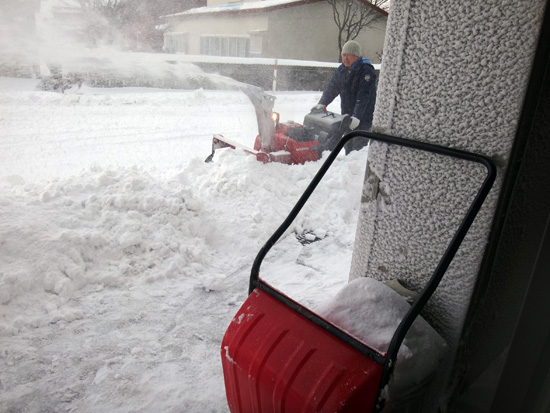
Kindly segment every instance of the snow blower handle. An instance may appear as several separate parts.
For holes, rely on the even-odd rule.
[[[493,184],[496,177],[496,168],[492,160],[487,157],[477,154],[447,147],[397,137],[363,131],[352,131],[341,138],[285,220],[260,250],[252,266],[249,287],[249,295],[256,288],[266,292],[288,305],[311,321],[338,337],[350,346],[376,360],[379,358],[367,346],[345,333],[331,325],[314,313],[297,303],[285,297],[259,278],[259,271],[262,261],[267,253],[285,232],[296,217],[340,152],[347,142],[356,138],[361,138],[438,154],[481,164],[487,169],[487,174],[475,197],[430,279],[417,300],[413,303],[396,330],[389,345],[386,355],[382,357],[383,371],[378,391],[377,404],[374,411],[382,411],[384,404],[381,392],[388,383],[396,361],[398,351],[406,334],[414,321],[439,284],[481,207]]]

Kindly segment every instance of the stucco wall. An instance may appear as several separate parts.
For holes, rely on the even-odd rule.
[[[361,44],[363,52],[363,56],[368,58],[373,63],[380,63],[383,52],[386,30],[388,19],[386,18],[382,18],[373,24],[368,30],[361,32],[355,40]]]
[[[400,2],[393,4],[380,76],[377,101],[374,118],[374,129],[381,132],[481,153],[498,159],[501,165],[505,165],[512,145],[538,32],[543,1],[511,3],[496,10],[493,5],[481,0],[472,7],[465,8],[451,1],[430,2],[430,8],[422,2]],[[467,196],[480,171],[472,171],[471,166],[445,161],[441,166],[429,156],[408,155],[407,151],[374,144],[369,157],[369,168],[382,183],[376,199],[365,197],[366,205],[374,207],[375,223],[358,230],[351,279],[366,274],[382,279],[400,277],[410,280],[416,288],[420,288],[435,266],[439,252],[447,242],[451,214],[462,215],[453,202]],[[440,328],[451,338],[461,318],[458,309],[467,305],[470,291],[483,250],[481,246],[490,225],[491,213],[499,189],[497,184],[462,251],[461,263],[452,268],[435,298],[438,316],[443,322]],[[395,206],[402,206],[422,214],[395,216]],[[413,195],[429,189],[433,183],[442,192],[447,184],[446,193]],[[397,181],[399,175],[411,177],[403,184]],[[407,235],[405,226],[417,232]],[[366,210],[362,215],[362,223],[367,219]],[[398,188],[403,190],[403,195],[398,194]],[[456,290],[457,282],[462,288]],[[382,205],[393,205],[389,209]]]
[[[283,9],[270,13],[269,23],[268,46],[265,57],[279,57],[285,55],[285,58],[335,62],[339,62],[338,29],[333,19],[332,5],[322,2],[299,7]],[[356,40],[362,45],[363,57],[369,58],[372,63],[380,63],[379,55],[383,47],[387,18],[383,17],[371,27],[365,29]]]
[[[484,252],[507,163],[514,140],[544,8],[544,0],[528,1],[492,2],[476,0],[465,5],[449,0],[392,2],[384,49],[373,127],[375,131],[480,153],[494,158],[499,166],[497,182],[442,282],[429,304],[425,316],[449,343],[449,358],[453,357]],[[370,149],[361,211],[356,237],[350,279],[366,275],[381,280],[396,278],[405,280],[417,292],[426,284],[479,183],[483,170],[458,161],[438,160],[435,156],[413,154],[406,150],[373,143]]]
[[[337,61],[338,52],[337,52],[334,23],[328,19],[332,12],[329,3],[317,3],[304,6],[278,10],[269,14],[269,31],[267,39],[267,48],[264,57],[280,57],[286,54],[285,58],[294,59],[326,61],[332,62]]]

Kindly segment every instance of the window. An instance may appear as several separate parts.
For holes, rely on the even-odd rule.
[[[202,36],[200,43],[200,53],[203,55],[220,56],[243,57],[249,57],[250,53],[250,39],[247,37],[232,37],[226,36],[222,37],[218,36]]]
[[[188,33],[165,33],[164,48],[165,51],[171,53],[188,53]]]

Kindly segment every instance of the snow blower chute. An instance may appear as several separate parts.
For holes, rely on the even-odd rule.
[[[206,162],[211,162],[216,150],[223,148],[241,149],[250,154],[255,155],[258,160],[264,163],[275,162],[290,164],[302,164],[308,161],[315,161],[319,160],[323,151],[332,150],[343,135],[348,131],[351,119],[350,115],[341,115],[327,111],[313,112],[305,116],[303,125],[293,122],[280,123],[278,113],[272,111],[274,104],[274,97],[265,93],[259,88],[249,85],[240,88],[250,99],[255,109],[259,132],[252,149],[225,138],[219,134],[214,135],[212,143],[212,153],[206,158]]]
[[[340,140],[289,215],[258,253],[251,270],[248,297],[229,325],[221,344],[221,356],[228,404],[231,412],[347,412],[351,413],[381,411],[385,403],[383,390],[388,383],[396,361],[399,348],[413,322],[436,289],[485,199],[495,179],[496,169],[491,160],[483,156],[463,151],[406,139],[361,131],[353,131]],[[439,154],[482,164],[487,168],[487,175],[429,281],[419,296],[412,304],[396,330],[385,353],[375,350],[277,290],[261,279],[259,275],[260,266],[268,251],[286,231],[346,143],[353,138],[362,138]]]

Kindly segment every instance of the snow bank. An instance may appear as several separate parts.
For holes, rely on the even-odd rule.
[[[242,92],[83,88],[63,94],[35,91],[33,81],[0,78],[0,110],[4,118],[0,128],[0,343],[0,411],[106,411],[227,412],[219,345],[227,326],[246,297],[250,268],[257,252],[289,212],[319,167],[320,162],[301,165],[262,164],[242,151],[218,150],[213,163],[204,163],[214,132],[250,146],[257,131],[254,109]],[[262,268],[262,276],[275,278],[273,284],[292,297],[312,307],[340,289],[347,281],[367,149],[340,157],[290,230],[271,251]],[[316,93],[277,93],[276,107],[282,119],[299,121],[320,96]],[[293,231],[316,235],[317,242],[302,246]]]
[[[362,277],[352,281],[318,309],[319,314],[369,346],[381,352],[386,352],[394,333],[410,306],[404,298],[384,283],[368,277]],[[398,352],[397,363],[389,388],[389,397],[394,401],[414,393],[420,389],[435,371],[444,354],[446,346],[445,342],[439,335],[420,315],[412,325]]]
[[[12,196],[2,196],[0,203],[0,232],[4,234],[1,249],[4,260],[0,271],[2,330],[11,332],[24,327],[42,325],[73,317],[72,311],[63,311],[59,308],[74,296],[75,292],[90,284],[100,284],[104,286],[127,286],[136,281],[149,283],[160,277],[192,276],[197,273],[196,266],[207,261],[210,255],[205,240],[193,236],[193,228],[200,226],[196,213],[201,207],[186,188],[171,189],[158,184],[149,174],[137,170],[111,171],[96,170],[84,176],[52,182],[43,187],[39,186],[14,187]],[[9,316],[18,313],[14,319]]]
[[[292,166],[277,164],[263,165],[241,151],[223,150],[216,153],[217,162],[208,164],[199,159],[194,159],[172,176],[161,179],[138,167],[111,169],[92,168],[79,176],[55,180],[45,184],[24,184],[14,176],[4,179],[5,190],[0,198],[0,230],[4,240],[0,245],[0,255],[4,258],[0,268],[0,332],[14,334],[23,328],[36,327],[59,321],[83,317],[82,313],[74,313],[68,304],[78,291],[90,285],[129,288],[169,278],[199,277],[205,289],[221,289],[218,275],[207,274],[212,264],[224,268],[251,265],[254,255],[282,221],[311,179],[321,163]],[[308,204],[289,232],[317,234],[319,238],[334,237],[353,224],[357,214],[359,188],[362,171],[358,164],[361,158],[357,152],[355,162],[336,161],[336,172],[328,177],[318,196],[325,200]],[[350,187],[350,191],[334,191],[344,186]],[[354,190],[349,179],[355,175]]]

